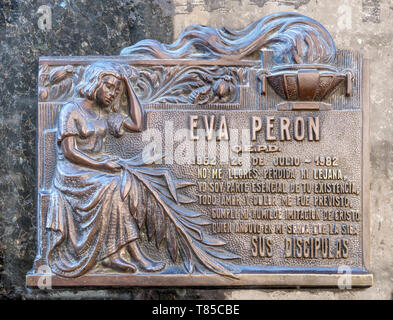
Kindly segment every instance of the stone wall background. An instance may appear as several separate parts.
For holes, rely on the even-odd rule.
[[[144,0],[51,0],[34,1],[24,0],[0,0],[0,117],[1,121],[0,134],[0,298],[19,299],[70,299],[93,298],[128,299],[393,299],[393,79],[389,72],[393,72],[393,57],[391,51],[393,40],[391,24],[393,17],[393,0]],[[371,270],[374,274],[374,286],[367,289],[357,289],[345,291],[337,289],[280,289],[138,289],[70,289],[42,290],[25,288],[25,275],[32,267],[36,247],[35,150],[38,58],[42,56],[71,55],[118,55],[121,49],[145,38],[151,38],[170,44],[187,25],[195,23],[218,27],[242,28],[258,18],[277,11],[296,11],[316,19],[331,33],[337,48],[360,50],[370,61],[370,110],[371,172],[370,198],[371,222]],[[41,5],[48,5],[52,11],[52,25],[50,30],[41,30],[37,24],[41,14],[36,12]]]

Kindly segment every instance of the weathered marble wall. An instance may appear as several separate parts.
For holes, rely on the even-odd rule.
[[[228,299],[391,299],[393,295],[393,100],[393,79],[388,72],[393,72],[393,58],[390,51],[393,38],[391,23],[393,16],[393,2],[389,0],[218,0],[52,0],[33,1],[23,0],[0,0],[0,7],[0,103],[1,107],[0,156],[0,298],[82,298],[187,299],[209,298]],[[371,88],[371,204],[371,269],[374,274],[374,284],[372,288],[346,291],[321,289],[305,290],[159,289],[122,289],[36,290],[26,289],[24,285],[26,272],[30,269],[35,255],[36,233],[35,167],[37,87],[38,57],[55,55],[117,55],[122,48],[145,38],[150,38],[169,43],[173,41],[187,25],[195,23],[216,27],[229,26],[235,28],[242,28],[258,18],[277,11],[296,11],[312,17],[323,24],[331,34],[338,48],[350,48],[361,51],[370,60]],[[50,30],[40,30],[38,22],[41,15],[37,11],[41,5],[50,5],[52,13],[52,24]]]

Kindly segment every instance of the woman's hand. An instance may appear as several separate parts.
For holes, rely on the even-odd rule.
[[[113,173],[119,172],[121,169],[122,168],[121,165],[116,162],[117,159],[113,158],[111,158],[100,162],[100,169]]]
[[[127,82],[128,80],[127,74],[128,74],[124,66],[120,64],[119,68],[120,66],[121,76],[123,81]]]

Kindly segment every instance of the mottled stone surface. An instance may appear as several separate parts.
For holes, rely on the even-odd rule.
[[[393,79],[390,74],[393,70],[393,61],[391,50],[393,39],[391,24],[393,17],[393,4],[387,0],[333,0],[329,1],[307,0],[140,0],[54,1],[0,0],[0,89],[1,120],[0,213],[0,296],[4,298],[54,298],[77,299],[83,298],[154,299],[370,299],[391,299],[393,295],[393,121]],[[331,34],[338,48],[350,48],[361,51],[370,60],[371,90],[370,94],[371,188],[371,270],[374,274],[374,287],[347,291],[327,289],[299,290],[247,289],[112,289],[99,288],[42,290],[25,289],[25,274],[31,268],[35,254],[36,238],[35,160],[38,57],[55,55],[117,55],[122,48],[145,38],[150,38],[169,43],[189,24],[195,23],[219,27],[225,26],[241,28],[261,17],[276,11],[296,11],[311,17],[322,23]],[[37,23],[40,16],[36,10],[46,3],[52,8],[52,28],[46,31],[40,30]]]

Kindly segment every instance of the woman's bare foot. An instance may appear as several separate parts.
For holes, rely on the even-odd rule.
[[[147,258],[142,252],[136,242],[135,240],[128,245],[128,250],[132,259],[134,260],[138,267],[139,267],[145,271],[150,272],[157,272],[165,268],[166,264],[163,262],[159,262],[153,261]]]
[[[137,269],[135,265],[129,262],[128,262],[122,258],[119,251],[113,254],[103,261],[103,265],[106,267],[117,270],[133,273],[137,271]]]

